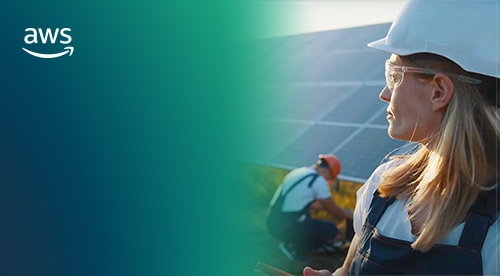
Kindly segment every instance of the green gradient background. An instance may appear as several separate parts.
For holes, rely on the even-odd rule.
[[[238,197],[243,196],[229,158],[242,143],[233,136],[246,127],[235,120],[246,103],[240,96],[251,91],[250,87],[241,87],[248,80],[243,71],[245,50],[235,46],[234,32],[242,22],[228,23],[238,13],[226,2],[204,1],[189,2],[117,1],[72,3],[31,1],[0,6],[2,35],[0,111],[1,144],[0,149],[0,211],[2,223],[0,275],[244,275],[248,271],[241,264],[245,251],[245,238],[240,233],[239,215],[247,206],[238,205]],[[72,42],[68,45],[43,43],[25,45],[25,28],[71,28]],[[41,59],[29,55],[20,48],[42,53],[57,53],[67,46],[74,46],[74,53],[54,59]]]
[[[229,4],[228,18],[231,23],[228,27],[231,48],[228,53],[231,61],[230,84],[231,114],[229,122],[232,130],[231,134],[230,151],[238,160],[246,160],[265,152],[270,144],[269,137],[266,133],[273,133],[277,131],[255,119],[263,117],[265,112],[271,109],[281,100],[273,96],[280,94],[268,85],[287,72],[273,54],[269,52],[270,48],[264,46],[259,40],[282,32],[287,26],[282,25],[288,12],[279,11],[276,5],[270,4],[265,1],[238,1]],[[243,275],[254,276],[258,274],[253,271],[258,261],[266,261],[265,257],[270,254],[262,251],[269,249],[268,239],[261,237],[265,218],[262,214],[262,201],[270,201],[259,195],[258,181],[262,175],[257,175],[243,162],[232,166],[234,174],[230,182],[231,196],[237,199],[236,205],[229,210],[229,215],[234,216],[234,222],[229,225],[235,231],[226,238],[232,241],[225,247],[231,250],[227,260],[223,260],[224,266],[231,271],[228,275]]]

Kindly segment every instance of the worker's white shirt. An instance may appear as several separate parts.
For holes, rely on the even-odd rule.
[[[411,225],[409,220],[407,211],[409,203],[404,200],[395,200],[387,209],[376,226],[380,234],[389,237],[410,242],[413,242],[418,238],[411,233]],[[382,173],[399,162],[399,160],[393,160],[380,166],[376,169],[368,180],[357,192],[357,201],[354,213],[354,229],[358,236],[361,237],[361,228],[366,219],[375,190],[376,190]],[[490,227],[485,240],[482,251],[483,271],[484,275],[500,275],[500,232],[499,219]],[[443,244],[457,246],[464,226],[464,222],[453,229],[439,244]]]
[[[307,187],[313,178],[313,176],[308,177],[290,191],[284,201],[282,209],[283,212],[297,212],[302,210],[311,202],[316,199],[322,199],[331,197],[329,186],[324,178],[319,174],[314,181],[313,186]],[[283,184],[282,193],[284,194],[299,180],[308,174],[317,173],[316,170],[307,167],[303,167],[291,171],[284,179]]]

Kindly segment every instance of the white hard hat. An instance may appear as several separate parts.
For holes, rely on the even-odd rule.
[[[450,59],[467,71],[493,77],[500,78],[500,19],[497,1],[493,0],[467,1],[410,1],[392,24],[386,37],[368,44],[369,47],[403,56],[418,53],[433,53]]]

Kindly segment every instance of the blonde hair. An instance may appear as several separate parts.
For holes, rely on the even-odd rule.
[[[454,86],[454,93],[448,105],[439,130],[433,137],[429,137],[415,153],[402,157],[402,162],[384,173],[378,186],[381,196],[386,197],[391,196],[401,199],[411,200],[409,211],[409,216],[412,221],[421,218],[422,227],[417,239],[411,246],[416,250],[426,252],[442,239],[455,227],[464,221],[470,208],[474,203],[481,191],[492,189],[496,186],[490,182],[498,172],[498,159],[496,150],[500,142],[500,120],[498,108],[486,103],[477,86],[465,84],[452,79]],[[400,57],[405,61],[411,64],[421,61],[419,65],[423,67],[421,63],[434,64],[431,68],[466,74],[460,67],[447,59],[429,54],[418,54],[411,57]],[[432,148],[424,145],[433,142]]]

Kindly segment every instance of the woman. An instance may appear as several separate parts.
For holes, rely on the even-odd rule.
[[[391,26],[387,37],[369,44],[373,48],[392,53],[386,64],[386,86],[380,94],[380,99],[389,103],[387,119],[389,123],[388,135],[395,139],[419,142],[419,148],[413,153],[381,165],[359,191],[354,220],[355,235],[343,266],[335,271],[333,275],[385,275],[396,274],[419,275],[499,275],[500,226],[498,221],[499,201],[497,180],[499,176],[498,148],[500,140],[499,100],[497,96],[497,81],[500,76],[499,58],[500,40],[496,1],[453,2],[447,1],[411,1]],[[318,271],[305,267],[304,275],[331,275],[327,270]]]

